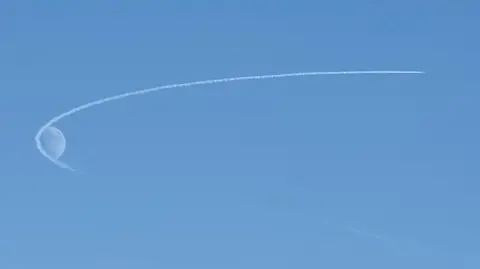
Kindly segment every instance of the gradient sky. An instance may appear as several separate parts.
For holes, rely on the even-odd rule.
[[[228,269],[367,268],[371,269],[480,268],[479,128],[478,33],[480,4],[473,1],[374,1],[158,1],[54,0],[46,1],[8,0],[0,2],[0,119],[3,127],[0,178],[0,268],[17,269],[111,268]],[[80,104],[119,93],[166,84],[225,77],[311,71],[376,70],[424,70],[425,75],[330,76],[242,82],[166,91],[114,102],[76,114],[56,124],[67,137],[67,151],[61,160],[86,173],[81,176],[55,166],[37,152],[33,138],[39,127],[54,116]]]

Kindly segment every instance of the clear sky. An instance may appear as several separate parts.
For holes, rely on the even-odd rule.
[[[0,114],[3,141],[0,153],[0,268],[17,269],[111,268],[228,269],[366,268],[371,269],[480,268],[479,128],[478,32],[480,4],[475,1],[247,1],[115,1],[111,0],[49,1],[6,0],[0,2]],[[75,106],[107,96],[158,85],[224,77],[310,71],[373,70],[408,69],[427,71],[425,75],[330,76],[242,82],[167,91],[124,99],[75,114],[56,124],[67,136],[67,150],[62,160],[87,174],[79,175],[55,166],[37,151],[33,138],[39,127],[52,117]]]

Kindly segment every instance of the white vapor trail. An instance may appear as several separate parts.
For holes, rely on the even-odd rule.
[[[76,107],[53,118],[41,127],[38,131],[35,137],[36,145],[39,151],[47,158],[59,167],[75,171],[74,169],[50,156],[43,148],[40,141],[40,137],[46,128],[68,116],[94,106],[136,95],[141,95],[157,91],[166,89],[188,87],[200,85],[223,83],[246,80],[254,80],[271,79],[289,77],[309,76],[326,75],[342,75],[365,74],[422,74],[422,71],[333,71],[329,72],[303,72],[267,75],[248,76],[217,79],[199,81],[184,83],[167,85],[146,89],[129,92],[113,96],[90,102],[86,104]]]

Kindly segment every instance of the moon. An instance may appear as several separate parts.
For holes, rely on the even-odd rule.
[[[58,128],[51,126],[47,127],[42,134],[41,139],[43,144],[46,151],[51,157],[55,159],[59,159],[62,156],[65,151],[66,147],[66,139],[63,133]]]

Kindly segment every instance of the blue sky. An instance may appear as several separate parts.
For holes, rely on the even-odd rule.
[[[449,1],[235,1],[43,1],[0,1],[0,118],[3,127],[0,178],[0,267],[9,269],[44,268],[173,268],[177,269],[216,268],[370,268],[480,268],[479,172],[478,79],[476,73],[479,42],[477,32],[479,4],[469,0],[448,5]],[[54,116],[83,103],[124,92],[166,84],[225,77],[311,71],[376,70],[410,69],[427,71],[425,75],[329,76],[242,82],[159,92],[105,104],[68,117],[57,124],[67,137],[67,150],[62,160],[87,173],[80,175],[56,167],[36,151],[33,138],[38,128]]]

